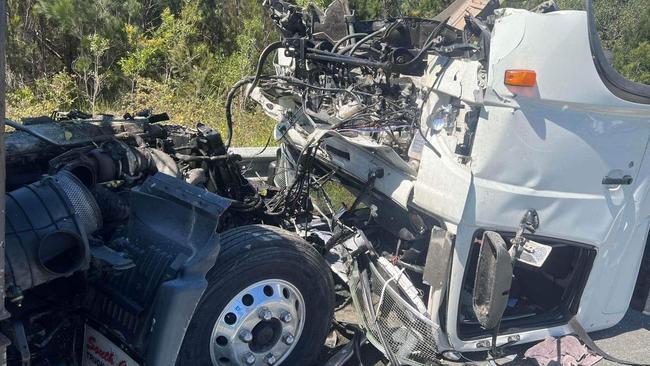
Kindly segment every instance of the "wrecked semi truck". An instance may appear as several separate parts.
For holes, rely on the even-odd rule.
[[[495,1],[457,2],[434,19],[357,20],[344,0],[337,0],[325,11],[269,0],[264,3],[283,38],[263,50],[256,74],[237,83],[228,97],[226,117],[230,128],[226,138],[202,123],[192,129],[163,123],[168,116],[146,112],[119,118],[74,112],[5,123],[16,130],[5,137],[5,308],[1,331],[6,337],[8,365],[307,365],[315,363],[331,326],[335,306],[335,284],[345,285],[361,325],[338,365],[353,355],[363,338],[369,340],[394,365],[430,365],[441,358],[460,359],[465,352],[487,351],[496,356],[508,347],[571,333],[609,328],[621,320],[635,291],[644,299],[648,293],[648,164],[644,158],[650,133],[650,87],[625,80],[608,63],[596,32],[591,1],[585,11],[558,11],[551,4],[532,11],[499,8]],[[238,92],[258,103],[277,123],[274,136],[282,144],[265,180],[246,180],[240,156],[229,151],[234,120],[230,109]],[[334,179],[355,194],[355,201],[337,210],[325,187]]]

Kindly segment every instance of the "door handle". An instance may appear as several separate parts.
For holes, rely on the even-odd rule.
[[[623,177],[619,178],[615,178],[607,176],[603,178],[602,183],[604,185],[631,185],[633,181],[633,180],[632,176],[628,175],[624,175]]]

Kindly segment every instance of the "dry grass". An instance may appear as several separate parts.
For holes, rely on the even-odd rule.
[[[225,138],[227,134],[225,115],[224,101],[220,98],[195,98],[179,97],[168,91],[164,90],[147,89],[125,96],[119,106],[102,106],[97,108],[97,113],[105,113],[120,116],[127,112],[132,113],[146,109],[151,109],[156,113],[168,113],[171,119],[168,123],[194,127],[199,121],[221,132]],[[247,111],[235,106],[233,111],[234,129],[233,146],[261,146],[265,145],[273,129],[275,123],[262,112],[256,109]],[[21,118],[48,115],[58,109],[57,104],[49,103],[7,103],[7,117],[18,122]],[[272,139],[271,144],[276,144]]]

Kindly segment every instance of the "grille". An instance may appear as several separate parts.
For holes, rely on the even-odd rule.
[[[59,184],[64,193],[71,203],[75,213],[78,218],[83,230],[89,234],[97,230],[102,224],[101,212],[95,199],[90,192],[72,173],[65,171],[61,171],[54,176],[55,181]]]
[[[388,347],[401,363],[409,364],[426,365],[438,364],[436,356],[438,352],[436,340],[440,337],[440,328],[425,315],[420,313],[407,301],[402,298],[393,282],[385,286],[388,279],[382,276],[374,265],[370,263],[370,281],[373,306],[377,315],[377,322],[375,323],[367,306],[365,305],[362,286],[357,286],[353,294],[354,303],[362,317],[363,326],[367,330],[370,341],[378,348],[383,351]],[[377,326],[380,330],[387,345],[383,344],[378,340],[382,339],[377,331]]]

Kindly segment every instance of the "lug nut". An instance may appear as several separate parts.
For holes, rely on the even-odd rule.
[[[247,330],[241,330],[239,334],[239,339],[244,342],[247,343],[251,342],[253,340],[253,336],[251,332]]]
[[[255,357],[252,353],[249,353],[243,357],[243,360],[246,365],[252,365],[256,362],[256,358]]]
[[[268,365],[274,365],[277,361],[274,355],[272,354],[268,354],[265,360]]]
[[[281,320],[284,322],[291,322],[293,319],[292,315],[288,312],[284,312],[281,316]]]
[[[286,334],[284,338],[284,343],[288,345],[290,345],[294,343],[295,339],[293,335],[291,334]]]
[[[267,321],[271,320],[273,315],[271,311],[266,308],[261,308],[258,314],[260,319]]]

